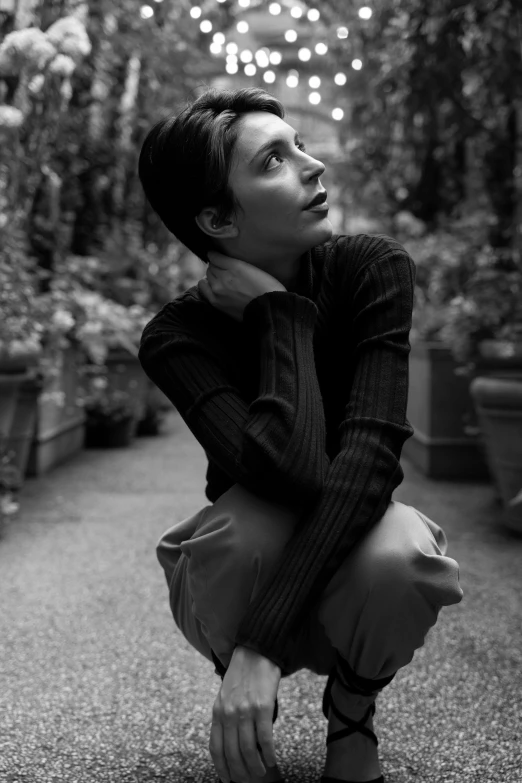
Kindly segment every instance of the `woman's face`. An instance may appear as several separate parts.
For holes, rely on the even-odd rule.
[[[253,262],[286,256],[295,258],[316,245],[326,241],[332,236],[333,229],[328,217],[328,210],[315,211],[305,209],[311,200],[324,189],[319,180],[325,169],[322,163],[307,154],[294,129],[283,120],[269,112],[252,112],[242,116],[229,177],[229,184],[242,209],[238,210],[234,220],[238,233],[229,243],[233,255]]]

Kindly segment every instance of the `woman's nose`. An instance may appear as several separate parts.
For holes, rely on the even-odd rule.
[[[322,162],[311,157],[307,168],[307,175],[309,179],[315,178],[319,178],[324,172],[326,167]]]

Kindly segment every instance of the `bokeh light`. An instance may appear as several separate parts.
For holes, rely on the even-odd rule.
[[[272,51],[269,56],[269,60],[272,65],[279,65],[282,61],[282,55],[280,52],[276,51]]]
[[[253,55],[251,51],[247,49],[246,49],[242,51],[241,52],[239,56],[240,60],[244,63],[249,63],[253,60]]]
[[[140,9],[140,16],[144,19],[148,19],[154,16],[154,11],[152,7],[148,5],[143,5]]]
[[[358,70],[360,70],[362,67],[362,61],[359,59],[357,58],[353,60],[351,64],[353,69]]]
[[[216,32],[213,37],[213,42],[220,45],[224,45],[225,41],[225,36],[224,34],[220,32]]]
[[[278,15],[280,14],[282,9],[280,4],[276,2],[274,2],[269,5],[269,12],[273,15]]]
[[[315,52],[319,55],[324,55],[328,52],[328,47],[325,43],[321,42],[320,42],[316,44],[315,48]]]
[[[345,74],[341,72],[340,72],[335,75],[334,80],[335,84],[341,86],[345,85],[347,80],[347,78]]]
[[[349,33],[348,28],[344,26],[341,26],[337,28],[337,37],[341,39],[343,39],[347,38]]]
[[[276,79],[276,75],[273,71],[269,70],[267,70],[263,75],[265,82],[270,83],[274,83]]]
[[[321,85],[321,81],[320,77],[316,76],[312,76],[309,80],[309,86],[314,89],[318,89]]]
[[[245,8],[249,7],[250,3],[250,0],[238,0],[238,5],[241,7]]]
[[[358,14],[360,18],[366,20],[371,18],[372,14],[372,10],[369,6],[364,6],[359,9],[359,10]]]
[[[247,22],[243,20],[237,23],[236,28],[238,32],[243,34],[248,32],[249,28],[248,22]]]
[[[212,42],[209,47],[210,52],[215,55],[219,55],[222,51],[222,47],[219,43],[213,42]]]
[[[212,22],[209,20],[203,20],[200,24],[200,29],[203,33],[207,33],[211,32],[212,28]]]
[[[314,22],[318,21],[320,17],[320,13],[317,9],[313,8],[307,12],[307,16],[309,20],[309,21]]]
[[[226,67],[227,74],[228,73],[232,75],[237,73],[238,71],[238,67],[237,62],[235,63],[231,62],[227,62]]]
[[[305,47],[299,49],[298,54],[298,58],[303,61],[308,61],[311,57],[311,53],[310,49],[309,49]]]
[[[313,92],[309,94],[308,98],[309,102],[315,105],[319,104],[321,100],[321,95],[317,92]]]
[[[260,68],[264,68],[268,67],[269,63],[270,63],[268,55],[264,49],[259,49],[261,50],[256,51],[255,56],[257,64]]]
[[[195,19],[197,19],[201,16],[202,12],[201,8],[199,6],[195,6],[190,9],[190,16]]]
[[[255,75],[257,70],[256,66],[252,63],[248,63],[250,64],[245,65],[244,71],[247,76],[253,76]]]
[[[230,54],[226,56],[226,62],[229,63],[233,63],[237,64],[238,60],[238,59],[237,55],[231,54]]]
[[[297,32],[292,29],[288,29],[285,33],[284,37],[287,42],[292,43],[296,41],[298,36]]]
[[[342,119],[344,117],[344,113],[343,109],[339,108],[334,108],[332,111],[332,117],[333,119],[338,121]]]
[[[286,83],[288,87],[293,88],[297,87],[299,83],[299,80],[297,75],[293,74],[289,74],[286,79]]]
[[[226,48],[226,52],[229,54],[237,54],[239,49],[238,45],[234,42],[231,42],[227,44]]]
[[[302,9],[299,6],[295,6],[291,8],[290,13],[292,17],[297,19],[302,17],[303,13]]]

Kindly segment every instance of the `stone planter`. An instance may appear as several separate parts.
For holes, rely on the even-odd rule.
[[[134,416],[129,416],[116,422],[108,420],[102,423],[100,422],[88,424],[85,433],[85,439],[84,444],[86,448],[120,448],[129,446],[133,439],[136,426],[136,421]]]
[[[511,529],[522,534],[522,502],[513,502],[522,489],[522,379],[513,379],[490,377],[475,377],[471,384],[470,390],[475,406],[488,455],[488,461],[501,497],[504,512],[503,521]]]
[[[35,401],[36,424],[27,467],[27,476],[39,476],[77,453],[83,446],[85,427],[85,414],[82,406],[78,403],[79,389],[81,382],[81,370],[84,360],[83,354],[76,348],[72,346],[59,351],[57,358],[59,371],[56,376],[45,381],[43,386]]]
[[[10,434],[11,429],[16,409],[20,387],[22,383],[28,377],[26,372],[14,373],[2,373],[0,375],[0,448],[6,445],[6,441]]]
[[[32,442],[35,434],[37,414],[37,401],[42,388],[42,382],[39,376],[28,375],[20,385],[15,408],[6,444],[8,450],[14,451],[13,463],[20,472],[21,477],[26,477]]]

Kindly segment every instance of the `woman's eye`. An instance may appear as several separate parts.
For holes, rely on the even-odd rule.
[[[272,159],[273,158],[277,158],[280,160],[282,160],[281,156],[275,153],[272,153],[267,160],[266,168]],[[301,151],[304,152],[306,151],[306,147],[304,143],[300,142],[296,144],[297,148]]]

